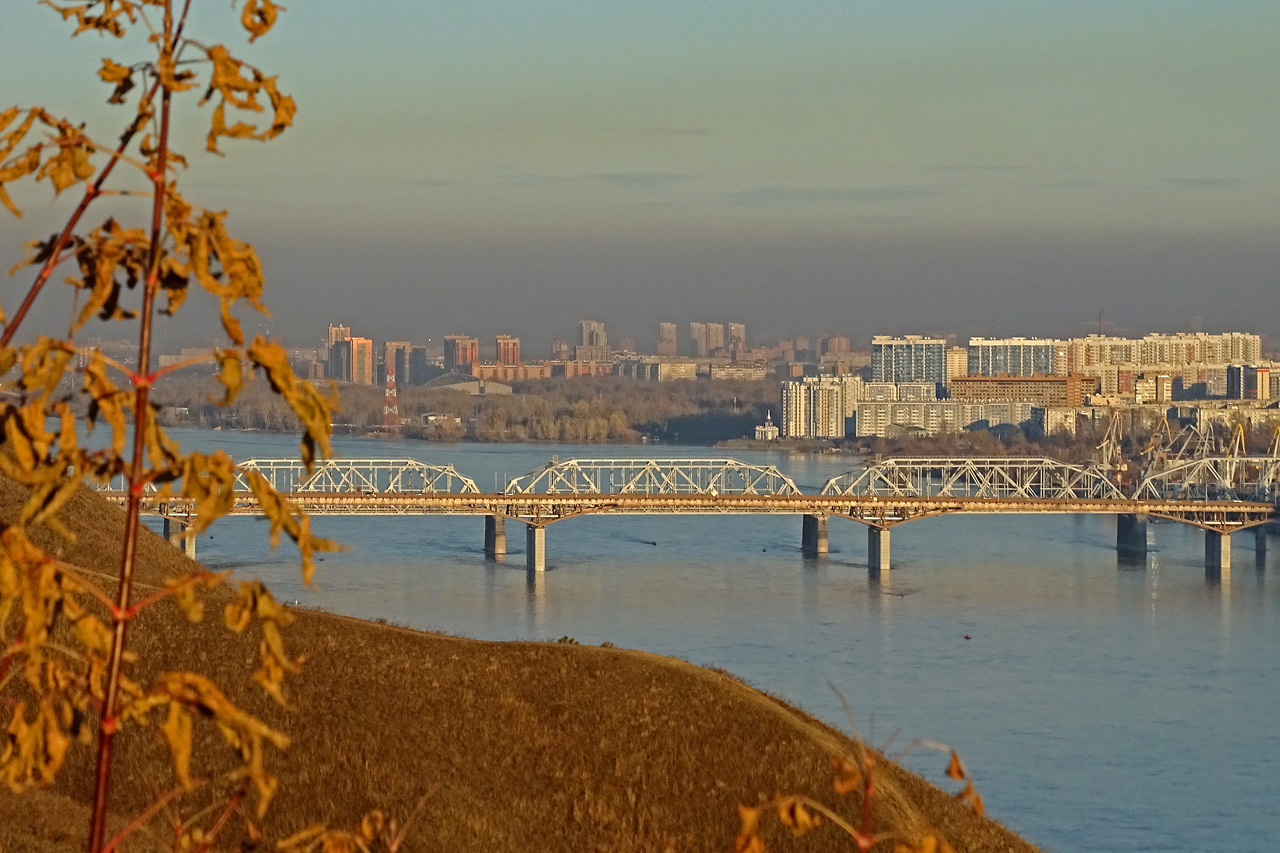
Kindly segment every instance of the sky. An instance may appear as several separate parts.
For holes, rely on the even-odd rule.
[[[651,346],[660,321],[746,322],[751,343],[783,336],[844,333],[865,347],[872,333],[1077,335],[1097,329],[1099,311],[1122,333],[1185,330],[1196,316],[1206,331],[1241,329],[1280,339],[1280,93],[1280,2],[952,0],[648,0],[642,2],[479,0],[294,0],[269,36],[246,46],[228,2],[198,2],[189,33],[207,43],[224,41],[280,79],[299,105],[296,125],[271,144],[224,142],[225,159],[202,153],[209,108],[182,107],[180,143],[192,163],[183,180],[189,201],[230,212],[231,230],[256,244],[268,269],[269,330],[296,344],[313,344],[332,321],[372,338],[423,340],[451,333],[520,335],[529,354],[547,351],[552,337],[573,337],[578,319],[603,319],[613,341],[627,334]],[[112,140],[126,114],[103,103],[109,89],[95,78],[101,57],[141,58],[144,45],[81,36],[33,0],[3,0],[7,19],[0,33],[0,107],[40,102]],[[19,194],[27,218],[0,217],[0,266],[16,261],[22,241],[54,230],[76,198],[52,200],[45,184]],[[180,315],[162,329],[167,343],[200,339],[208,323]],[[1,285],[0,304],[9,310],[31,278],[25,271]],[[66,325],[57,293],[44,313]]]

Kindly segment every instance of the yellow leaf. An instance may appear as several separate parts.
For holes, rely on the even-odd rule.
[[[976,790],[971,782],[967,782],[964,788],[960,793],[956,795],[958,799],[967,802],[974,810],[978,815],[985,815],[985,807],[981,797]]]
[[[856,764],[842,756],[832,756],[832,766],[837,775],[833,783],[834,791],[841,796],[861,787],[862,783],[861,773]]]
[[[802,835],[817,826],[820,818],[808,811],[800,797],[786,797],[778,801],[776,808],[780,822],[792,830],[795,835]]]
[[[100,416],[107,421],[112,431],[112,452],[118,457],[123,453],[126,435],[126,410],[132,408],[132,397],[113,383],[108,377],[106,371],[106,364],[100,352],[95,351],[89,363],[83,370],[85,391],[89,394],[90,402],[87,418],[91,428]]]
[[[296,113],[296,103],[292,97],[280,93],[277,87],[275,75],[262,78],[262,88],[266,92],[274,110],[272,125],[259,137],[265,141],[275,137],[282,133],[287,127],[292,126],[294,117]]]
[[[126,66],[121,65],[108,58],[102,58],[103,66],[98,72],[99,77],[105,82],[110,83],[118,83],[127,78],[132,74],[131,69]]]
[[[4,189],[4,184],[18,179],[37,171],[41,164],[41,148],[37,146],[31,146],[24,155],[9,161],[6,165],[0,163],[0,202],[16,216],[21,217],[21,211],[12,201]],[[0,156],[8,153],[3,151]]]
[[[220,368],[216,378],[224,387],[225,391],[222,399],[216,403],[220,406],[228,406],[234,401],[241,389],[243,382],[240,355],[238,351],[233,350],[217,351],[215,356]]]
[[[952,751],[949,763],[946,771],[946,775],[953,780],[961,780],[965,778],[965,772],[957,753]]]
[[[190,763],[192,743],[192,721],[188,714],[177,701],[170,701],[168,715],[165,722],[160,728],[173,760],[175,774],[183,787],[189,789],[191,784],[190,775]]]
[[[162,86],[169,91],[174,92],[185,91],[195,87],[194,74],[191,70],[177,70],[174,55],[170,50],[163,50],[155,63],[156,71]]]
[[[250,43],[268,32],[275,23],[279,10],[285,8],[276,6],[271,0],[246,0],[242,13],[242,25],[246,31],[250,33]]]
[[[316,823],[278,842],[277,849],[287,851],[310,849],[312,843],[326,835],[329,831],[324,824]]]
[[[357,835],[358,839],[367,844],[374,842],[385,826],[386,820],[384,813],[379,810],[373,810],[364,815]]]
[[[14,215],[20,219],[22,216],[22,212],[14,203],[4,187],[3,183],[0,183],[0,203]]]
[[[170,588],[176,587],[173,597],[175,604],[188,620],[193,623],[200,622],[203,617],[203,602],[199,597],[195,584],[184,582],[184,579],[177,579],[167,582]]]

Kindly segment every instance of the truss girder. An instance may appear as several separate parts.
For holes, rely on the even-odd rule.
[[[318,462],[310,475],[297,459],[252,459],[239,463],[240,473],[237,477],[237,490],[248,490],[243,472],[254,471],[262,475],[276,490],[288,493],[435,494],[479,493],[479,489],[473,480],[461,474],[451,465],[431,465],[412,459],[332,459]]]
[[[505,494],[632,494],[655,495],[697,494],[799,495],[800,491],[794,482],[774,466],[751,465],[732,459],[570,459],[550,463],[542,469],[513,479],[506,485]]]
[[[1200,501],[1231,500],[1280,503],[1280,458],[1273,456],[1205,456],[1174,461],[1148,473],[1140,483],[1134,497],[1140,498]]]
[[[1126,497],[1101,468],[1071,464],[1043,457],[1005,457],[983,458],[939,457],[900,457],[883,460],[860,471],[851,471],[828,480],[821,491],[821,495],[912,497],[963,497],[1001,499],[1121,499]]]

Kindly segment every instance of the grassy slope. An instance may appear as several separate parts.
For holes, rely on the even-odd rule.
[[[212,676],[236,698],[295,736],[293,747],[271,759],[283,782],[265,824],[268,837],[284,835],[318,820],[349,827],[372,807],[403,818],[426,790],[439,786],[410,836],[412,850],[727,850],[737,830],[736,804],[780,792],[809,793],[852,814],[857,802],[831,793],[830,756],[851,749],[847,739],[818,721],[725,675],[643,652],[556,644],[483,642],[429,634],[302,610],[286,641],[309,660],[303,675],[290,684],[291,712],[272,706],[247,679],[255,664],[256,638],[229,635],[214,605],[206,622],[190,626],[166,603],[131,628],[131,641],[151,671],[188,667]],[[1033,850],[1023,841],[900,767],[882,762],[877,779],[876,824],[914,834],[937,827],[961,850]],[[54,790],[19,796],[0,790],[0,851],[64,851],[79,847],[90,789],[91,750],[79,747]],[[133,814],[172,782],[154,728],[130,731],[118,754],[113,811]],[[86,493],[63,514],[81,533],[75,545],[46,540],[65,551],[65,558],[92,571],[112,572],[122,515]],[[177,550],[148,532],[141,547],[144,583],[155,584],[192,566]],[[769,835],[770,849],[849,850],[848,841],[828,826],[796,842],[780,832]],[[0,518],[13,518],[22,496],[10,483],[0,483]]]

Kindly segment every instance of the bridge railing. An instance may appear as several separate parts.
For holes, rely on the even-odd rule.
[[[800,495],[801,491],[791,479],[773,466],[760,466],[726,459],[584,459],[554,460],[542,469],[512,479],[506,486],[506,494],[725,494]]]
[[[1108,477],[1104,468],[1066,463],[1045,457],[898,457],[879,461],[861,470],[850,471],[832,478],[822,487],[821,495],[915,497],[956,497],[1046,499],[1125,499],[1125,495]]]

